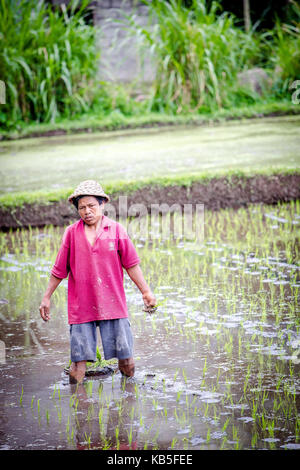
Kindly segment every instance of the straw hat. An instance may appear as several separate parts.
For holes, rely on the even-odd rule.
[[[109,196],[105,194],[103,189],[101,185],[95,181],[93,180],[87,180],[80,183],[75,190],[68,198],[68,200],[72,203],[74,198],[81,196],[87,195],[94,196],[100,196],[106,199],[107,203],[110,199]]]

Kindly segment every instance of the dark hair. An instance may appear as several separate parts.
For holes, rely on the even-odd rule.
[[[79,200],[83,197],[87,197],[91,195],[79,195],[81,196],[74,197],[72,202],[73,204],[76,208],[78,211],[78,206]],[[100,206],[103,202],[106,201],[106,198],[99,196],[92,196],[96,198]]]

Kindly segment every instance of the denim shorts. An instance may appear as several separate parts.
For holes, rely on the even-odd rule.
[[[96,362],[97,334],[97,327],[99,326],[104,355],[105,360],[113,358],[126,359],[133,356],[133,338],[130,325],[128,318],[123,318],[119,319],[94,321],[80,324],[70,324],[70,338],[71,360],[73,362],[85,361],[92,362]]]

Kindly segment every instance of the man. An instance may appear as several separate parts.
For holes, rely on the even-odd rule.
[[[40,313],[43,320],[47,322],[50,318],[50,298],[62,279],[68,277],[68,322],[70,326],[70,346],[71,352],[70,381],[80,383],[84,379],[86,368],[86,362],[96,361],[96,329],[99,325],[105,360],[117,356],[119,369],[123,375],[131,378],[134,374],[133,339],[129,321],[123,282],[123,268],[127,271],[128,275],[141,291],[146,310],[152,313],[156,304],[156,300],[145,280],[139,264],[140,260],[133,244],[122,225],[103,215],[105,201],[109,202],[109,196],[105,194],[100,184],[92,180],[81,182],[74,192],[68,199],[77,209],[81,219],[68,227],[63,236],[62,243],[51,271],[49,283],[40,306]]]

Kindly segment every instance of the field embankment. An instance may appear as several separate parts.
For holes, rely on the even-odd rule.
[[[28,123],[24,122],[15,129],[9,130],[0,129],[0,141],[17,141],[22,139],[26,139],[42,137],[65,136],[114,131],[163,128],[173,126],[203,126],[240,120],[251,119],[251,120],[275,117],[279,118],[283,116],[298,116],[300,113],[300,106],[293,104],[290,96],[289,99],[281,100],[272,100],[265,102],[259,102],[238,106],[228,109],[220,109],[201,114],[197,113],[190,113],[182,115],[153,112],[146,112],[131,116],[126,116],[121,113],[115,112],[108,116],[103,117],[96,114],[83,114],[79,119],[62,119],[55,122],[48,123],[32,122]]]
[[[119,213],[119,196],[127,196],[126,204],[128,209],[135,204],[142,204],[150,213],[152,204],[166,204],[170,207],[176,204],[182,207],[186,204],[204,204],[204,209],[215,210],[244,207],[253,204],[275,204],[279,202],[285,202],[300,199],[300,171],[294,170],[271,171],[251,174],[242,172],[231,173],[215,176],[200,175],[182,178],[146,180],[133,183],[129,183],[105,189],[111,195],[110,208],[118,217]],[[72,191],[65,190],[55,193],[27,193],[6,195],[0,196],[0,229],[5,230],[26,227],[41,227],[47,225],[62,226],[76,220],[78,216],[75,209],[67,200],[67,195]],[[135,205],[135,215],[139,214],[139,208]]]

